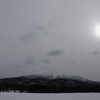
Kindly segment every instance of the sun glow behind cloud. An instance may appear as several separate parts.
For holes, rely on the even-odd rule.
[[[94,33],[96,37],[100,38],[100,24],[99,24],[95,26],[94,29]]]

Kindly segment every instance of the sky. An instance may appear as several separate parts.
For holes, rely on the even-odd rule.
[[[100,26],[100,0],[0,0],[0,78],[20,76],[24,75],[41,73],[44,72],[51,72],[55,71],[62,72],[73,75],[80,76],[96,81],[100,81]]]

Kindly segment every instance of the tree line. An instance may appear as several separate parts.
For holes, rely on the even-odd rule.
[[[99,92],[100,94],[100,86],[95,86],[97,85],[92,86],[94,85],[90,86],[75,86],[71,87],[65,86],[49,85],[41,85],[37,84],[33,85],[29,85],[15,84],[1,84],[0,87],[0,92],[8,92],[13,91],[14,92],[19,91],[21,93],[82,93],[95,92]]]

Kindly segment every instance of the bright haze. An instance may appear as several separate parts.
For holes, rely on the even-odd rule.
[[[55,71],[64,72],[68,74],[85,77],[86,78],[96,81],[100,81],[100,0],[0,0],[0,78],[8,77],[12,77],[30,74],[34,74],[48,71],[50,72]]]

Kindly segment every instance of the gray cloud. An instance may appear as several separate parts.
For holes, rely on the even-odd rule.
[[[19,37],[19,41],[20,39],[23,43],[32,42],[37,42],[38,40],[39,35],[38,32],[38,30],[40,34],[41,33],[46,36],[49,36],[47,32],[45,31],[46,27],[42,25],[39,25],[36,30],[37,31],[32,32],[28,32],[25,34]]]
[[[37,28],[37,32],[38,31],[46,36],[49,36],[47,32],[46,33],[46,28],[48,27],[41,25],[40,24]]]
[[[53,50],[47,53],[49,54],[46,55],[51,56],[58,56],[63,54],[64,53],[63,50]]]
[[[30,65],[36,64],[35,63],[35,58],[37,57],[29,56],[31,57],[27,57],[25,60],[25,64],[26,63]]]
[[[79,56],[82,56],[84,53],[80,50],[78,50],[74,48],[71,50],[71,54],[75,54]]]
[[[48,64],[50,63],[50,60],[45,58],[44,58],[40,60],[42,62]]]
[[[35,29],[44,35],[46,36],[50,36],[47,31],[47,29],[55,27],[54,26],[54,24],[52,20],[48,20],[47,23],[47,25],[43,25],[43,24],[40,25]]]
[[[68,63],[68,66],[76,65],[77,63],[77,61],[72,61]]]
[[[32,32],[27,32],[26,34],[19,37],[19,38],[22,42],[26,43],[30,41],[35,42],[37,41],[37,37],[38,37],[36,33]]]
[[[94,57],[96,56],[100,56],[100,51],[96,50],[90,53],[87,54]]]
[[[78,56],[81,56],[85,53],[82,52],[78,54],[80,55]]]
[[[34,30],[34,31],[27,32],[27,33],[20,36],[19,39],[20,40],[25,43],[30,42],[37,42],[38,40],[39,35],[41,35],[40,33],[42,33],[42,35],[46,36],[49,36],[50,38],[50,36],[46,30],[50,28],[53,28],[54,26],[54,24],[52,20],[48,20],[47,23],[47,25],[45,25],[41,24],[37,26]]]

